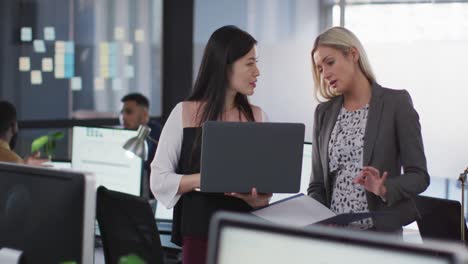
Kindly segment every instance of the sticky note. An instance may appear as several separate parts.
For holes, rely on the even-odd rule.
[[[94,83],[94,89],[97,91],[101,91],[105,89],[105,82],[103,78],[95,78]]]
[[[69,65],[65,64],[65,72],[64,77],[67,78],[72,78],[74,75],[74,65]]]
[[[118,53],[118,44],[116,42],[112,42],[108,44],[108,52],[109,56],[116,56]]]
[[[62,63],[62,65],[57,65],[56,63],[54,74],[55,72],[55,78],[60,79],[61,79],[65,78],[65,67]]]
[[[123,52],[124,56],[132,56],[133,54],[133,44],[129,43],[125,43],[123,47]]]
[[[141,43],[145,41],[145,39],[144,30],[140,29],[136,29],[138,30],[135,30],[135,41]]]
[[[100,57],[100,62],[101,66],[108,65],[109,65],[109,57],[106,53],[106,55],[102,55],[102,53]]]
[[[19,70],[23,72],[29,71],[31,67],[29,66],[31,65],[30,62],[30,58],[28,57],[20,57],[19,60]]]
[[[72,77],[71,80],[71,88],[73,91],[77,91],[82,90],[82,78],[80,77]]]
[[[55,44],[55,53],[65,53],[65,42],[63,41],[56,41]]]
[[[134,66],[132,65],[126,65],[125,68],[125,77],[130,78],[134,78],[135,74]]]
[[[35,85],[39,85],[42,84],[42,72],[38,70],[35,70],[31,71],[31,84]]]
[[[65,53],[64,60],[65,65],[74,65],[74,60],[75,62],[74,55],[73,53],[72,53]]]
[[[114,30],[114,36],[115,40],[124,40],[125,36],[125,31],[123,27],[116,27]]]
[[[45,44],[43,40],[34,40],[33,43],[34,51],[38,53],[44,53],[46,51]]]
[[[62,53],[56,53],[55,56],[55,65],[65,65],[65,55]]]
[[[30,27],[23,27],[22,26],[20,35],[21,41],[25,42],[29,42],[32,41],[32,28]]]
[[[53,27],[45,27],[44,30],[44,39],[47,41],[54,41],[56,37],[55,34],[55,28]]]
[[[121,90],[122,88],[122,83],[121,79],[117,78],[116,78],[112,80],[112,89],[116,91]]]
[[[104,54],[108,54],[108,43],[106,42],[101,42],[99,46],[100,47],[100,51],[101,55]]]
[[[109,73],[109,68],[107,67],[101,67],[100,72],[100,76],[103,78],[109,78],[110,74]]]
[[[45,72],[52,72],[53,70],[53,62],[52,58],[43,58],[42,61],[42,71]]]
[[[69,41],[65,42],[65,53],[74,53],[74,42],[72,41]]]

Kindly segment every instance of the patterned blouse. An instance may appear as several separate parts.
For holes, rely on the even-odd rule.
[[[363,160],[363,146],[369,106],[366,105],[360,109],[353,111],[349,111],[342,107],[331,135],[328,147],[329,164],[332,182],[332,190],[331,210],[338,214],[342,213],[361,212],[369,212],[365,189],[360,185],[353,183],[353,179],[358,175],[362,168]],[[372,219],[369,218],[349,224],[351,228],[366,229],[373,227]]]

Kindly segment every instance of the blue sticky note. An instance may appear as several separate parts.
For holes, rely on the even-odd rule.
[[[46,52],[45,44],[43,40],[34,40],[33,43],[34,51],[38,53],[42,53]]]
[[[44,30],[44,39],[47,41],[54,41],[56,37],[55,36],[55,28],[53,27],[45,27]]]
[[[68,42],[65,42],[65,53],[74,53],[74,42],[70,41],[66,41]]]
[[[109,50],[109,56],[117,56],[118,52],[118,46],[116,42],[110,42],[108,46]]]
[[[116,56],[110,56],[109,59],[109,74],[111,78],[116,78],[118,75],[118,57]]]
[[[21,41],[25,42],[29,42],[32,41],[32,28],[28,27],[22,27],[21,30]]]
[[[73,65],[74,63],[74,54],[72,53],[65,53],[65,57],[64,55],[65,61],[65,65]]]
[[[72,78],[74,75],[74,65],[65,65],[65,73],[64,78]]]
[[[109,66],[109,77],[112,78],[116,78],[118,75],[118,71],[117,66],[116,64],[112,64],[110,65]]]

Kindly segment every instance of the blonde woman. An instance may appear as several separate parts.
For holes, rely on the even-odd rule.
[[[387,212],[378,217],[374,217],[351,224],[354,228],[391,232],[400,232],[401,227],[414,221],[419,216],[412,198],[425,190],[429,184],[429,175],[427,171],[419,117],[413,106],[411,98],[407,91],[384,88],[377,83],[364,49],[357,37],[350,31],[341,27],[334,27],[325,31],[316,38],[312,52],[313,74],[317,98],[321,97],[325,102],[320,103],[315,110],[313,134],[313,170],[308,190],[308,195],[329,207],[336,213],[363,212]]]

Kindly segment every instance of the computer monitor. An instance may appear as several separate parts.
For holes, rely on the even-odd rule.
[[[91,172],[95,174],[97,186],[104,186],[109,189],[134,195],[139,197],[141,193],[142,169],[142,160],[135,156],[129,156],[123,146],[126,141],[131,138],[137,136],[137,131],[112,128],[82,127],[73,127],[72,160],[72,169]]]
[[[312,170],[312,144],[308,142],[304,142],[303,150],[302,163],[301,177],[300,188],[300,193],[303,193],[307,195],[307,191],[309,184],[311,174]],[[292,194],[274,193],[270,201],[270,203],[276,202],[277,201],[288,197],[294,194]]]
[[[301,264],[316,263],[338,264],[345,263],[414,264],[444,264],[467,263],[466,249],[457,244],[439,242],[435,243],[415,244],[406,243],[394,235],[386,235],[374,233],[367,231],[354,231],[337,228],[318,226],[305,230],[273,225],[247,215],[228,213],[215,214],[210,227],[208,258],[208,264],[222,264],[241,263],[245,264],[262,263],[276,264],[291,263]]]
[[[0,163],[0,248],[7,248],[22,251],[26,263],[62,263],[68,261],[73,261],[77,263],[93,263],[94,253],[94,238],[95,198],[96,194],[94,177],[83,173],[58,170],[5,163]]]

